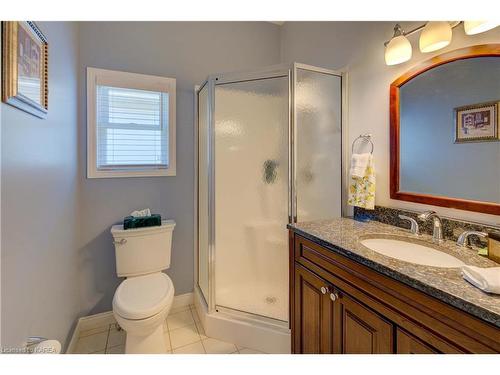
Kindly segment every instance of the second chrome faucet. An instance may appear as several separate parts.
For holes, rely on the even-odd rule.
[[[435,211],[426,211],[418,215],[418,219],[422,221],[426,221],[430,219],[434,220],[433,221],[433,242],[437,243],[439,244],[444,242],[443,229],[443,227],[441,219],[437,214]]]
[[[440,217],[433,211],[427,211],[418,215],[417,218],[422,221],[425,221],[431,219],[433,220],[433,242],[440,243],[444,242],[442,224]],[[419,227],[418,223],[414,218],[404,215],[399,215],[399,218],[405,220],[409,221],[411,225],[410,230],[411,233],[417,236],[420,235]]]

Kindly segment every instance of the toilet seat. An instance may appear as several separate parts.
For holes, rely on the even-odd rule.
[[[168,305],[169,301],[173,299],[174,287],[170,278],[162,272],[129,278],[125,280],[118,286],[113,299],[113,309],[117,314],[126,319],[137,320],[149,318],[159,313]]]

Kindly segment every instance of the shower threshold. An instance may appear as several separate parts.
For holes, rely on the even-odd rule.
[[[208,308],[198,286],[195,287],[195,306],[207,336],[216,338],[223,341],[232,342],[239,346],[258,350],[266,353],[277,354],[288,354],[291,350],[291,337],[287,322],[282,321],[227,308],[218,306],[216,310],[209,313]]]

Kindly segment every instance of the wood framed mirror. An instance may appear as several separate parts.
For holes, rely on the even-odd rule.
[[[500,44],[485,44],[459,49],[436,56],[418,65],[395,80],[390,86],[390,197],[393,199],[491,214],[500,216]]]

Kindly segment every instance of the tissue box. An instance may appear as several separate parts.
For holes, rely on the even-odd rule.
[[[128,216],[124,218],[123,226],[124,230],[131,229],[146,227],[157,226],[161,226],[161,215],[157,214],[152,214],[151,216],[139,217]]]

